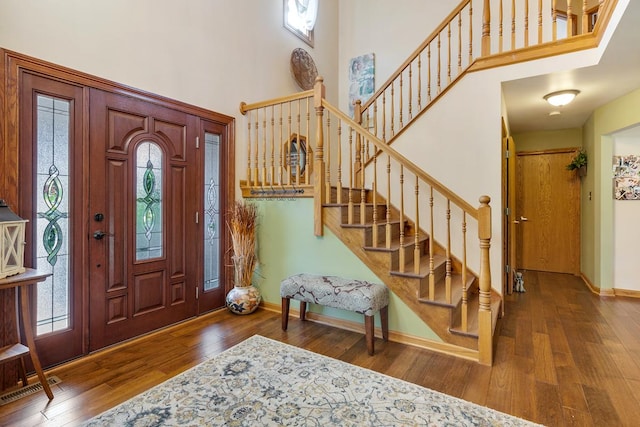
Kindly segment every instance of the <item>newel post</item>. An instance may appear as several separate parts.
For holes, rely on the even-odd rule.
[[[485,57],[491,54],[490,23],[491,19],[490,4],[490,0],[484,0],[484,5],[482,23],[481,56]]]
[[[480,250],[479,297],[479,311],[478,315],[479,327],[479,340],[478,344],[479,356],[479,362],[486,365],[491,365],[493,360],[493,334],[491,304],[491,278],[490,265],[491,225],[491,208],[489,204],[491,199],[485,195],[480,197],[480,206],[478,209],[478,234]]]
[[[316,139],[314,157],[314,234],[317,236],[323,236],[323,206],[325,202],[325,172],[324,149],[323,120],[323,109],[322,102],[325,97],[325,88],[322,77],[317,76],[314,87],[314,106],[316,113]]]

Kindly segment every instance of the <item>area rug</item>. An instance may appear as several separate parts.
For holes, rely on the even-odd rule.
[[[531,426],[536,424],[456,398],[334,359],[256,335],[169,380],[88,421],[84,426],[268,426],[272,425],[303,426]]]

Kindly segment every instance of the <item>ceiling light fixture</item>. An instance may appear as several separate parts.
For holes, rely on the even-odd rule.
[[[564,90],[560,91],[554,92],[548,94],[543,97],[547,102],[554,106],[559,107],[569,104],[580,92],[579,90]]]

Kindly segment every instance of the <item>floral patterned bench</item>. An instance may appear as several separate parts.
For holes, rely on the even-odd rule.
[[[282,299],[282,329],[286,331],[288,326],[289,308],[290,299],[300,300],[300,320],[305,321],[306,303],[313,303],[325,306],[353,311],[364,315],[367,350],[370,355],[374,355],[374,314],[380,311],[382,333],[384,341],[388,341],[388,306],[389,300],[388,289],[384,285],[372,283],[360,280],[348,279],[340,277],[305,274],[296,274],[281,281],[280,292]]]

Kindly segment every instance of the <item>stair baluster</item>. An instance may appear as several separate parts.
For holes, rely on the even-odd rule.
[[[415,181],[415,212],[414,219],[415,217],[414,238],[414,274],[418,275],[420,272],[420,267],[421,255],[422,251],[420,245],[420,212],[419,205],[419,178],[416,174]]]
[[[462,252],[463,256],[462,261],[462,270],[461,274],[462,278],[462,296],[461,319],[461,328],[463,332],[468,332],[468,294],[467,281],[468,277],[467,262],[467,245],[466,236],[467,226],[466,219],[467,213],[463,211],[462,226],[462,243],[463,247]]]
[[[372,195],[373,200],[372,227],[372,240],[371,245],[374,249],[378,247],[378,227],[377,196],[378,189],[377,178],[377,153],[374,153],[373,160],[373,172]]]
[[[451,304],[452,298],[451,291],[452,293],[451,286],[452,265],[451,254],[451,214],[450,199],[447,199],[446,208],[446,230],[447,234],[446,249],[445,279],[445,286],[446,294],[445,299],[448,304]]]
[[[405,223],[404,200],[404,166],[400,163],[399,192],[400,190],[400,221],[399,228],[400,226],[399,237],[399,270],[401,273],[405,273],[405,266],[406,260],[404,244],[405,228],[404,223]]]
[[[433,186],[430,186],[430,195],[429,199],[430,215],[430,229],[429,233],[430,237],[429,248],[429,292],[428,296],[429,300],[434,301],[435,299],[435,269],[434,252],[434,248],[433,239],[435,238],[434,229],[434,207]]]

